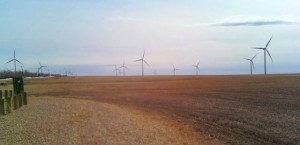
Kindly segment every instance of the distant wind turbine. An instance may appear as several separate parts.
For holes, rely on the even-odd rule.
[[[173,64],[173,70],[172,70],[174,74],[175,75],[176,75],[176,71],[180,69],[176,68],[175,67]]]
[[[64,72],[66,77],[71,76],[73,76],[73,72],[71,70],[67,69],[64,67]]]
[[[41,65],[40,61],[38,61],[39,63],[39,67],[37,72],[37,76],[39,76],[40,73],[42,73],[44,67],[48,67],[47,66]]]
[[[266,59],[266,52],[267,52],[269,56],[273,63],[273,60],[267,48],[268,47],[271,40],[272,40],[272,36],[264,48],[262,48],[256,47],[252,49],[260,49],[264,51],[264,74],[266,75],[267,74]]]
[[[144,63],[146,63],[149,67],[149,65],[144,58],[145,52],[145,50],[141,59],[135,60],[136,61],[141,61],[142,63],[142,76],[144,76]]]
[[[13,59],[9,60],[11,61],[6,62],[6,64],[12,62],[13,60],[14,64],[14,70],[15,68],[14,72],[14,75],[16,75],[16,62],[17,62],[23,65],[17,58],[16,60],[15,53],[15,49],[14,52]]]
[[[199,69],[200,60],[196,65],[192,65],[196,68],[196,75],[198,75]]]
[[[254,70],[254,65],[253,60],[257,55],[257,54],[253,57],[251,58],[253,59],[245,58],[243,59],[250,61],[250,70],[251,76],[253,74],[252,71],[253,68]]]
[[[123,61],[123,64],[120,68],[124,69],[123,70],[123,76],[127,75],[126,74],[125,69],[128,69],[125,64],[125,61]]]
[[[115,70],[114,68],[113,72],[116,72],[116,75],[117,77],[120,72],[120,69],[116,67],[118,66],[116,64],[115,66]]]

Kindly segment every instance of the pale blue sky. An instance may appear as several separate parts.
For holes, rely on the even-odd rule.
[[[151,74],[156,69],[158,74],[171,74],[172,64],[179,68],[178,74],[195,74],[193,66],[200,60],[200,74],[245,74],[249,72],[249,63],[242,58],[251,57],[259,53],[254,61],[255,65],[254,73],[263,73],[263,53],[258,50],[249,49],[252,47],[264,47],[272,34],[274,38],[269,46],[274,62],[267,59],[269,73],[300,73],[299,55],[300,39],[300,12],[297,0],[267,0],[263,1],[255,0],[183,0],[154,0],[150,1],[134,0],[28,0],[0,0],[0,62],[3,62],[0,69],[13,69],[12,64],[3,64],[12,57],[15,48],[18,59],[24,63],[26,68],[33,71],[38,67],[38,59],[45,65],[49,66],[50,70],[57,72],[62,72],[64,68],[69,69],[80,75],[113,75],[113,64],[121,65],[124,59],[128,67],[127,74],[134,75],[140,74],[140,64],[132,61],[140,58],[144,50],[146,51],[145,59],[150,63],[150,67],[145,68],[147,74]]]

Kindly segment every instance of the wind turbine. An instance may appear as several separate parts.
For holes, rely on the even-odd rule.
[[[173,64],[173,71],[174,75],[176,75],[176,71],[180,69],[176,68],[175,67]]]
[[[125,69],[128,69],[125,64],[125,61],[123,61],[123,64],[120,68],[124,69],[123,70],[123,76],[127,75],[126,74]]]
[[[141,61],[142,63],[142,76],[144,76],[144,63],[146,63],[149,67],[149,65],[144,58],[145,52],[145,50],[141,59],[135,60],[136,61]]]
[[[253,60],[257,55],[257,54],[253,57],[251,58],[253,59],[245,58],[243,59],[250,61],[250,68],[251,76],[253,74],[252,71],[253,68],[254,70],[254,65]]]
[[[14,66],[15,70],[14,71],[14,75],[16,75],[16,62],[17,62],[23,65],[19,60],[15,58],[15,49],[14,52],[13,59],[9,60],[11,61],[6,62],[6,64],[11,62],[14,61]]]
[[[113,73],[115,71],[116,72],[116,76],[118,76],[118,74],[120,71],[119,67],[118,69],[116,64],[115,66],[115,70],[114,68]]]
[[[264,48],[262,48],[256,47],[252,49],[260,49],[264,51],[264,74],[266,75],[267,74],[266,59],[266,52],[267,52],[269,56],[273,63],[273,60],[267,48],[269,44],[272,39],[272,36]]]
[[[37,76],[39,76],[39,73],[42,73],[43,68],[48,66],[45,66],[41,65],[40,60],[39,62],[39,67],[37,72]]]
[[[196,68],[196,75],[198,75],[199,68],[200,60],[196,65],[192,65]]]

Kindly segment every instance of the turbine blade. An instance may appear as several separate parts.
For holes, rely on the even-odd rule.
[[[272,35],[271,37],[267,44],[265,48],[267,48],[271,40],[272,40]]]
[[[135,60],[135,62],[138,61],[142,61],[142,59],[137,59],[139,60]]]
[[[251,61],[251,59],[245,58],[243,59],[250,61]]]
[[[264,51],[265,48],[252,47],[252,49],[263,49]]]
[[[252,60],[251,63],[254,70],[254,64]]]
[[[266,49],[267,52],[273,63],[273,60],[268,50]]]
[[[143,59],[143,60],[149,67],[149,64]]]
[[[19,60],[15,59],[16,61],[23,65]]]
[[[143,60],[145,53],[145,49],[142,57]]]
[[[259,54],[257,54],[250,60],[252,60]]]
[[[15,60],[13,59],[5,63],[6,64],[11,62]]]
[[[14,59],[15,57],[15,48],[14,50]]]
[[[125,66],[121,66],[121,67],[118,68],[124,68],[129,69]]]

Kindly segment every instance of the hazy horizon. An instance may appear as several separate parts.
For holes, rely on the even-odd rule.
[[[200,60],[200,69],[199,74],[209,75],[234,74],[249,74],[249,62],[242,58],[252,58],[255,54],[259,54],[254,60],[255,67],[253,74],[263,74],[263,51],[250,48],[253,47],[264,47],[272,35],[273,38],[268,48],[273,58],[274,63],[267,56],[267,71],[272,74],[283,73],[300,73],[300,67],[299,59],[300,53],[299,49],[300,36],[299,32],[300,28],[300,11],[297,6],[297,0],[253,1],[241,0],[243,1],[231,0],[227,1],[213,0],[161,1],[157,0],[149,1],[122,0],[69,0],[61,1],[55,0],[47,1],[30,0],[26,1],[6,0],[0,2],[1,21],[0,32],[0,70],[14,70],[13,64],[4,64],[13,57],[14,48],[16,52],[16,56],[25,66],[25,70],[36,71],[38,67],[38,61],[49,67],[51,73],[62,73],[67,69],[78,75],[114,75],[114,65],[121,66],[124,60],[127,66],[126,75],[141,75],[141,63],[133,61],[140,59],[145,50],[145,58],[150,65],[145,67],[145,74],[152,75],[156,69],[158,75],[172,74],[172,64],[181,69],[175,73],[181,75],[195,74],[195,69],[192,65],[197,64]]]

